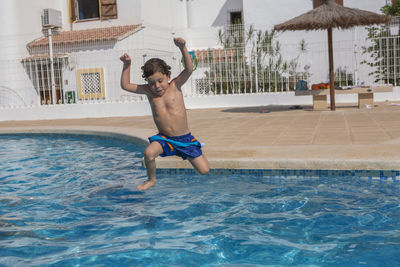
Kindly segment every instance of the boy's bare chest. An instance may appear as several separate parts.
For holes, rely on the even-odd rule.
[[[174,111],[181,110],[185,107],[184,106],[183,97],[181,92],[177,91],[178,92],[167,92],[161,97],[151,99],[153,103],[152,103],[154,111],[159,112],[170,112],[174,113]]]

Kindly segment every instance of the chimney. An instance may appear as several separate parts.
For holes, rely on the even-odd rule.
[[[321,5],[323,5],[321,4],[327,0],[313,0],[313,8],[316,8],[320,6]],[[343,0],[334,0],[334,2],[335,2],[339,5],[343,6]],[[394,1],[396,0],[391,0]]]

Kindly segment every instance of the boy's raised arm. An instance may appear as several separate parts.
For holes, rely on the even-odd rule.
[[[131,60],[128,54],[125,53],[125,54],[120,57],[120,59],[123,63],[123,67],[121,75],[121,88],[127,91],[139,94],[145,94],[147,85],[139,85],[130,83],[130,74]]]
[[[184,62],[185,69],[175,78],[175,81],[178,88],[180,88],[189,78],[193,71],[193,64],[191,56],[188,51],[187,49],[185,40],[181,38],[174,38],[174,42],[175,44],[180,50],[182,54]]]

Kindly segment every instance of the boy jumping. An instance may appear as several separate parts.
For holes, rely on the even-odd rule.
[[[185,44],[185,40],[181,38],[174,38],[174,43],[180,50],[182,54],[185,68],[178,76],[170,81],[171,71],[171,67],[162,60],[158,58],[153,58],[147,61],[142,68],[143,74],[142,76],[148,83],[139,85],[130,83],[130,72],[131,60],[128,54],[121,55],[120,59],[123,63],[123,67],[121,77],[121,87],[127,91],[139,94],[145,94],[149,101],[151,108],[154,122],[158,130],[159,134],[149,138],[150,144],[145,150],[144,155],[144,161],[147,169],[148,179],[144,184],[137,186],[137,190],[145,190],[155,185],[156,181],[156,165],[155,160],[158,156],[162,157],[176,155],[188,160],[199,173],[206,174],[209,172],[209,164],[206,156],[202,153],[200,144],[191,134],[189,130],[185,105],[181,88],[183,84],[187,81],[193,71],[193,64]]]

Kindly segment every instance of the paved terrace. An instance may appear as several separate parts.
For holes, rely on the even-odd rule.
[[[211,168],[251,168],[284,169],[375,169],[400,170],[400,102],[377,103],[373,109],[359,109],[353,105],[338,105],[337,111],[312,111],[310,106],[288,107],[279,106],[273,107],[247,107],[192,110],[188,110],[189,124],[193,134],[202,142],[206,143],[204,150],[210,162]],[[148,136],[155,134],[156,130],[151,116],[131,117],[56,120],[36,121],[20,121],[0,122],[0,132],[56,132],[93,131],[115,133],[139,137],[146,140]],[[177,168],[190,167],[187,161],[183,161],[177,157],[158,159],[158,167]],[[267,109],[269,113],[262,113]]]

